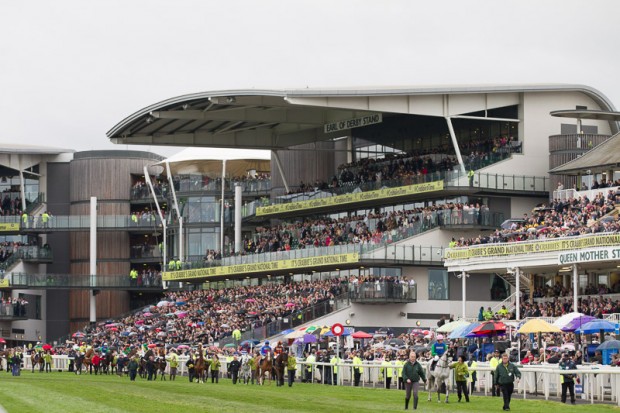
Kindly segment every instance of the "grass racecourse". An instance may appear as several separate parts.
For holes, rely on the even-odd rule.
[[[130,382],[127,377],[105,376],[78,376],[68,373],[34,373],[23,371],[21,377],[14,377],[4,372],[0,373],[1,404],[8,413],[42,412],[48,413],[85,412],[141,412],[145,413],[204,412],[377,412],[400,411],[404,410],[404,391],[327,386],[323,385],[295,383],[293,387],[277,387],[274,382],[270,386],[232,385],[230,380],[222,379],[219,384],[190,384],[186,378],[181,378],[174,382],[166,381],[149,382],[138,378],[136,382]],[[450,404],[428,402],[423,392],[418,409],[423,412],[473,412],[502,411],[502,399],[473,395],[470,403],[457,403],[456,394],[451,394]],[[516,397],[511,404],[512,412],[527,412],[536,413],[554,411],[587,413],[594,412],[620,411],[609,405],[592,405],[582,400],[575,406],[562,404],[556,401],[523,400]]]

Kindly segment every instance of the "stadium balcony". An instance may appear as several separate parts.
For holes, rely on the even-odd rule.
[[[27,246],[20,246],[4,261],[0,263],[0,271],[7,271],[14,266],[14,265],[21,260],[25,262],[34,263],[51,263],[53,260],[53,255],[51,250],[49,247]]]
[[[90,229],[90,215],[78,215],[66,216],[50,216],[48,223],[44,223],[39,220],[33,221],[26,223],[21,222],[18,217],[1,217],[0,222],[5,223],[10,223],[18,228],[16,231],[22,233],[45,233],[75,231],[86,231]],[[99,215],[97,218],[97,226],[98,230],[125,230],[139,232],[146,232],[161,228],[161,220],[153,214],[149,219],[140,219],[133,221],[131,215]]]
[[[17,308],[14,304],[8,303],[2,303],[0,306],[0,321],[16,321],[27,320],[28,318],[25,311],[25,307]]]
[[[370,304],[403,303],[413,303],[417,302],[417,284],[400,283],[396,282],[364,282],[351,284],[349,288],[349,298],[353,303]]]
[[[452,196],[493,194],[548,197],[548,193],[551,189],[548,177],[542,177],[522,175],[505,175],[475,171],[473,178],[459,170],[451,170],[417,176],[357,184],[347,184],[340,187],[295,194],[277,196],[271,200],[261,199],[249,204],[243,216],[249,218],[258,217],[262,218],[267,217],[288,218],[311,212],[316,213],[333,212],[336,208],[339,212],[385,205],[386,202],[397,203],[427,200],[431,192],[433,196]]]
[[[159,292],[163,290],[161,277],[156,277],[151,283],[141,284],[132,281],[128,275],[98,275],[46,274],[11,273],[6,275],[0,281],[0,288],[5,289],[83,289],[106,290],[145,291]]]

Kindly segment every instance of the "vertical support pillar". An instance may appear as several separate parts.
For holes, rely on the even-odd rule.
[[[172,195],[173,195],[173,206],[179,220],[179,254],[178,258],[184,263],[184,244],[183,223],[183,219],[179,209],[178,202],[170,168],[169,162],[166,162],[166,171]],[[145,180],[148,175],[147,168],[144,168],[145,174]],[[156,196],[153,190],[153,196],[156,200]],[[150,177],[149,175],[148,181],[150,181]]]
[[[163,231],[163,243],[162,260],[163,258],[162,267],[162,271],[166,268],[167,262],[167,237],[166,218],[162,212],[159,203],[157,199],[157,194],[155,193],[153,185],[148,172],[147,166],[144,166],[144,173],[145,181],[150,191],[158,213],[158,215],[162,223]],[[169,164],[167,163],[168,174],[169,172]],[[170,180],[170,185],[173,185],[171,178]],[[172,192],[174,189],[172,186]],[[176,203],[176,196],[175,201]]]
[[[465,175],[466,173],[465,167],[457,140],[450,117],[445,117],[451,138],[460,167],[462,174]]]
[[[242,216],[242,191],[243,189],[240,183],[236,183],[235,186],[235,244],[234,248],[236,253],[240,252],[242,248],[241,244]]]
[[[465,319],[466,317],[466,281],[467,275],[465,271],[461,271],[462,285],[462,318]]]
[[[288,183],[284,174],[282,166],[278,155],[276,151],[272,149],[272,154],[275,160],[276,164],[277,167],[283,182],[285,189],[287,193],[290,191]]]
[[[520,320],[520,275],[520,270],[517,266],[515,269],[516,290],[515,311],[516,321]]]
[[[347,138],[346,143],[347,159],[347,163],[351,163],[354,161],[353,152],[353,138],[350,134]]]
[[[224,212],[225,184],[226,164],[226,160],[222,160],[222,167],[221,190],[221,197],[220,204],[221,202],[220,219],[220,252],[224,257]]]
[[[89,291],[89,296],[90,300],[89,305],[89,320],[92,325],[96,324],[96,297],[94,287],[96,287],[97,263],[97,197],[91,197],[90,200],[90,279],[91,288]]]
[[[579,278],[578,269],[576,264],[573,264],[573,302],[574,300],[573,306],[573,310],[574,312],[578,312],[578,290]]]
[[[20,189],[21,203],[22,211],[25,212],[26,210],[25,186],[24,181],[24,177],[23,172],[21,169],[21,162],[20,164],[19,176],[20,180]]]

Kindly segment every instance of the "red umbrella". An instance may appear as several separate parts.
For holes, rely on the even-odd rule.
[[[470,334],[481,335],[496,335],[499,333],[504,333],[506,329],[506,325],[500,321],[489,321],[483,323],[472,330]]]
[[[352,334],[352,337],[356,339],[368,339],[373,338],[373,335],[362,331],[359,331]]]
[[[46,350],[51,350],[52,348],[52,346],[48,344],[44,344],[42,347],[43,350],[48,351]]]
[[[285,307],[294,307],[295,305],[294,303],[290,302],[288,303],[287,304],[286,302]]]
[[[112,327],[107,330],[114,331],[118,331],[118,328],[114,327]]]
[[[150,344],[149,343],[147,347],[149,348],[153,348],[157,347],[157,345],[153,343]]]
[[[5,344],[6,342],[6,340],[2,338],[0,338],[0,342],[1,344]]]
[[[244,301],[247,303],[255,303],[256,301],[256,300],[252,298],[249,298]]]

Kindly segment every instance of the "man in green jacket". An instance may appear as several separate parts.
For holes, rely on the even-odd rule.
[[[502,391],[504,402],[503,411],[510,411],[510,406],[511,396],[514,390],[514,383],[515,377],[520,380],[521,376],[521,373],[515,365],[509,362],[509,357],[507,353],[502,354],[502,362],[497,367],[494,377],[495,383],[493,384],[499,385]]]
[[[221,365],[221,363],[217,354],[213,354],[213,355],[210,362],[211,375],[212,383],[219,383],[219,372]]]
[[[295,377],[297,367],[297,363],[296,358],[293,352],[291,351],[290,350],[288,357],[287,363],[288,381],[288,387],[292,387]]]
[[[464,356],[462,355],[458,357],[458,362],[450,364],[450,368],[455,370],[455,379],[457,387],[458,401],[460,403],[463,393],[467,402],[469,402],[469,396],[467,386],[467,380],[469,376],[468,366],[464,361]]]
[[[418,401],[419,380],[421,379],[426,384],[426,378],[424,370],[417,360],[417,354],[413,351],[411,351],[408,361],[404,364],[402,371],[402,377],[405,384],[406,395],[405,402],[405,409],[408,409],[410,399],[412,390],[413,390],[414,401],[413,410],[417,409]]]

